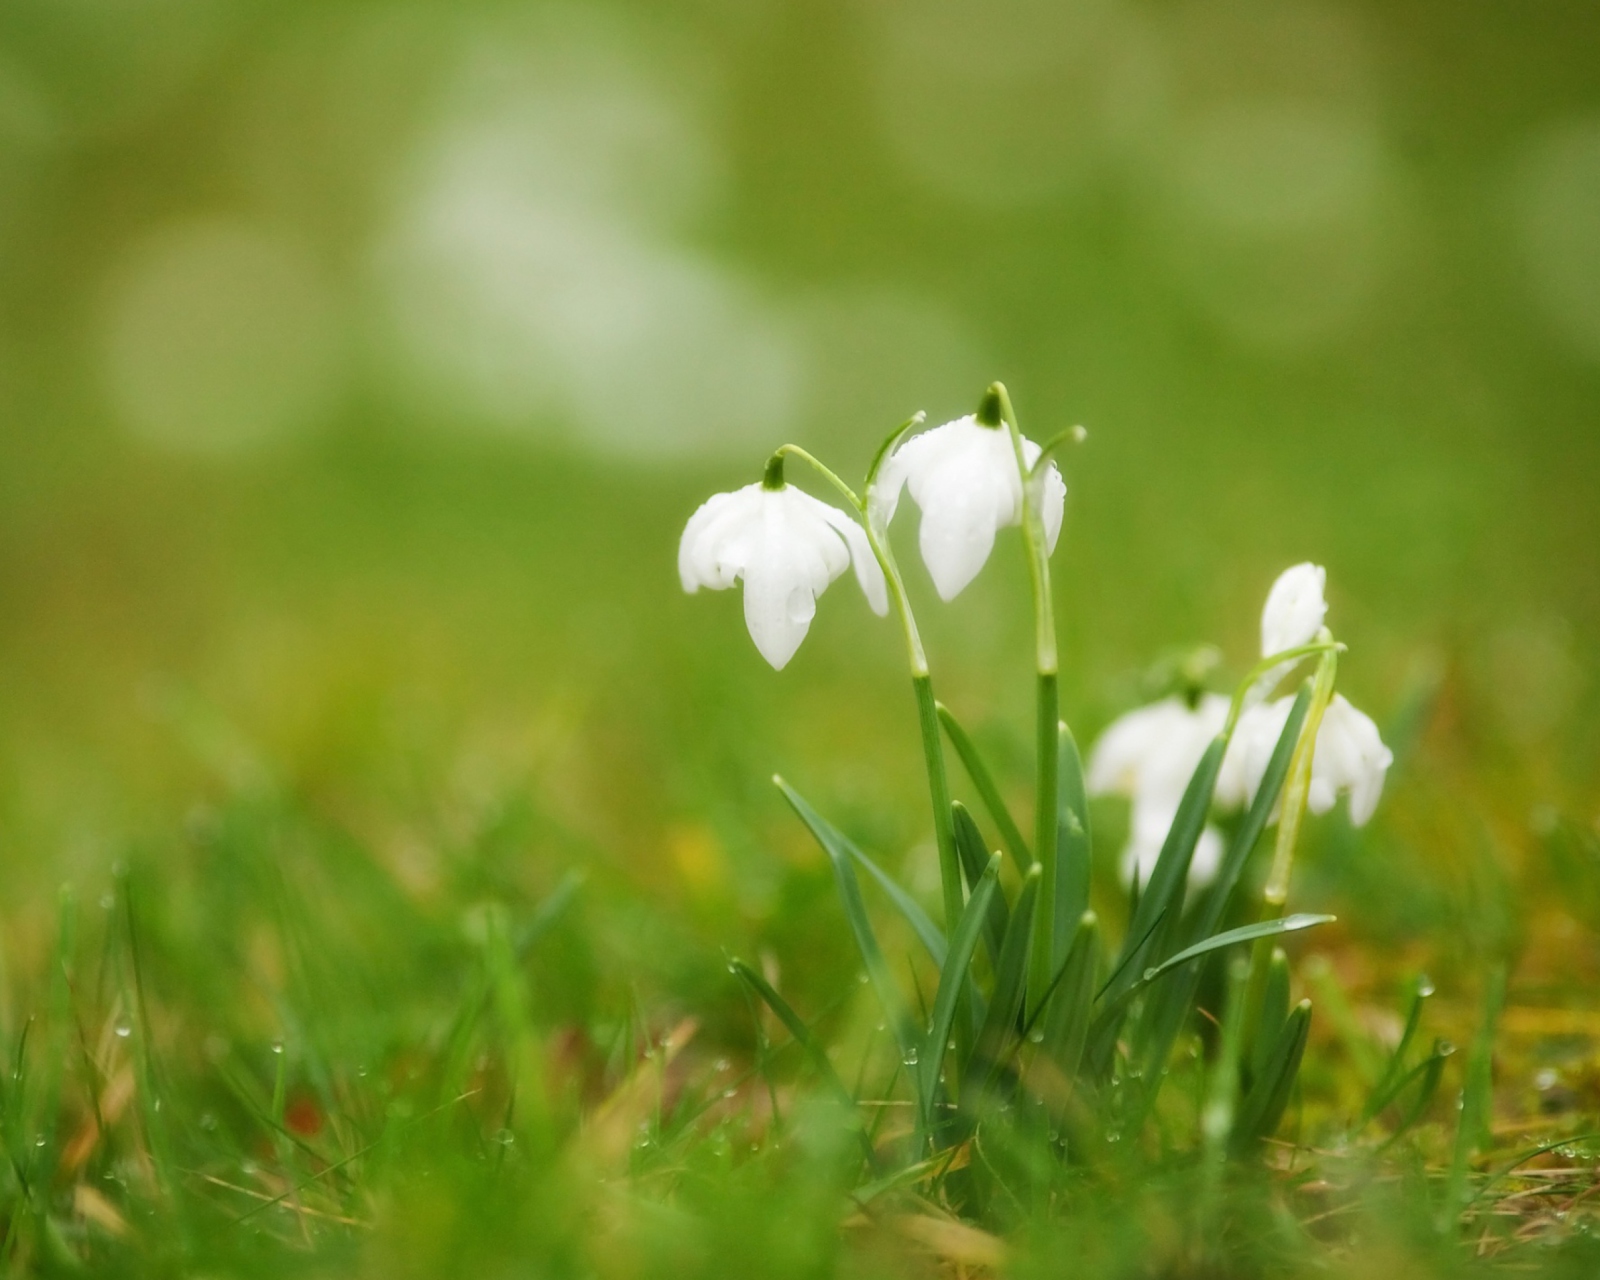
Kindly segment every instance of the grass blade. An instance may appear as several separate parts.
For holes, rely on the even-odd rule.
[[[966,903],[951,940],[946,960],[941,972],[930,1024],[919,1060],[914,1056],[908,1060],[913,1076],[920,1081],[918,1090],[924,1135],[932,1134],[934,1100],[939,1093],[940,1075],[959,1000],[967,985],[967,972],[986,921],[989,901],[997,890],[1001,854],[994,853],[978,886]]]
[[[947,948],[944,934],[920,905],[852,841],[835,830],[835,834],[844,849],[869,875],[879,886],[910,926],[927,951],[936,966],[942,966]]]
[[[818,841],[832,862],[843,907],[870,980],[883,1008],[903,1058],[915,1057],[918,1046],[917,1032],[901,992],[894,982],[865,910],[846,840],[779,776],[774,781],[796,813]]]
[[[1267,1069],[1270,1052],[1289,1015],[1290,1007],[1290,976],[1287,954],[1279,947],[1273,947],[1269,961],[1266,983],[1255,1045],[1250,1048],[1250,1080],[1259,1079]]]
[[[812,1062],[828,1087],[844,1103],[853,1108],[856,1102],[838,1075],[823,1047],[804,1022],[788,1003],[764,977],[745,962],[736,958],[729,961],[729,968],[762,999],[785,1026]]]
[[[1094,1002],[1094,989],[1100,949],[1098,919],[1093,911],[1085,911],[1081,916],[1057,979],[1046,997],[1043,1048],[1066,1078],[1075,1076],[1082,1061]]]
[[[1197,941],[1214,933],[1226,913],[1227,907],[1250,856],[1276,807],[1289,770],[1295,747],[1312,699],[1312,683],[1307,679],[1299,690],[1254,798],[1228,846],[1216,877],[1195,917],[1190,940]]]
[[[968,810],[958,801],[952,804],[952,816],[957,844],[969,893],[974,893],[991,859],[982,835]],[[1002,895],[997,893],[991,897],[984,923],[984,940],[992,963],[998,966],[1008,927],[1008,911]]]
[[[1363,1113],[1360,1124],[1364,1125],[1391,1103],[1405,1083],[1400,1079],[1407,1053],[1419,1027],[1425,1001],[1435,993],[1433,985],[1426,975],[1419,975],[1415,981],[1407,1018],[1402,1035],[1383,1074],[1374,1086],[1367,1106]]]
[[[1004,1052],[1007,1036],[1015,1034],[1018,1015],[1025,996],[1032,939],[1033,917],[1038,904],[1041,870],[1036,864],[1027,873],[1008,925],[995,967],[995,979],[987,1014],[976,1041],[968,1076],[978,1076],[971,1096],[980,1100],[988,1091]]]
[[[1092,843],[1087,795],[1080,753],[1067,725],[1061,721],[1058,725],[1057,848],[1057,873],[1053,908],[1055,949],[1053,954],[1064,956],[1080,919],[1089,906]]]
[[[1412,1082],[1420,1077],[1421,1082],[1410,1106],[1380,1149],[1385,1150],[1395,1142],[1419,1120],[1431,1101],[1441,1080],[1445,1063],[1455,1052],[1455,1046],[1445,1039],[1437,1039],[1430,1055],[1396,1082],[1388,1096],[1379,1104],[1378,1112],[1400,1096]]]
[[[1447,1199],[1440,1225],[1441,1230],[1448,1230],[1456,1223],[1467,1204],[1466,1185],[1472,1154],[1488,1147],[1491,1141],[1490,1126],[1493,1098],[1492,1054],[1495,1030],[1504,1000],[1507,976],[1505,964],[1500,963],[1491,970],[1485,990],[1483,1016],[1475,1038],[1462,1090],[1460,1116],[1453,1158],[1446,1190]]]
[[[936,707],[940,722],[1004,843],[1019,867],[1026,869],[1034,864],[1035,858],[1005,804],[993,779],[970,737],[944,704],[938,703]]]
[[[1133,961],[1144,948],[1145,940],[1153,933],[1155,924],[1164,917],[1176,917],[1182,909],[1185,884],[1196,844],[1204,828],[1227,740],[1220,736],[1211,743],[1191,777],[1148,884],[1144,888],[1132,918],[1119,961]],[[1132,983],[1137,969],[1130,963],[1114,977],[1110,997],[1114,999]]]
[[[1275,1131],[1287,1106],[1303,1055],[1309,1029],[1311,1005],[1309,1000],[1302,1000],[1289,1015],[1262,1060],[1263,1068],[1251,1086],[1239,1110],[1234,1127],[1231,1145],[1234,1154],[1242,1154]]]
[[[1178,968],[1189,961],[1218,950],[1237,944],[1299,931],[1336,921],[1336,916],[1323,914],[1298,913],[1289,916],[1242,926],[1223,932],[1187,948],[1155,967],[1146,970],[1137,985],[1146,985]]]
[[[833,1092],[851,1119],[851,1126],[862,1145],[869,1169],[876,1169],[876,1155],[865,1129],[860,1122],[856,1100],[842,1082],[825,1050],[806,1024],[788,1003],[764,977],[743,961],[736,958],[730,961],[730,969],[758,995],[782,1022],[816,1068],[828,1089]]]

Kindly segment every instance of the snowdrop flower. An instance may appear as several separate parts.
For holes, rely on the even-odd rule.
[[[1353,825],[1362,826],[1371,818],[1381,795],[1388,767],[1393,763],[1393,754],[1382,742],[1375,722],[1336,693],[1326,710],[1318,733],[1307,804],[1312,813],[1324,813],[1333,807],[1339,794],[1349,793],[1349,816]]]
[[[1305,561],[1284,571],[1273,584],[1264,607],[1261,622],[1262,657],[1266,657],[1311,643],[1323,624],[1327,610],[1324,594],[1326,573],[1323,567]]]
[[[1122,856],[1121,870],[1124,881],[1148,882],[1191,777],[1213,739],[1225,727],[1230,700],[1215,694],[1205,694],[1191,707],[1184,699],[1172,697],[1125,714],[1108,727],[1097,741],[1087,762],[1085,781],[1090,794],[1121,794],[1132,801],[1129,839]],[[1188,874],[1192,885],[1206,884],[1215,876],[1223,850],[1219,834],[1207,826],[1197,844]]]
[[[759,652],[776,669],[782,670],[804,639],[815,612],[816,598],[851,564],[871,608],[880,616],[888,614],[888,598],[884,575],[859,524],[844,512],[782,481],[780,467],[769,468],[768,480],[710,498],[690,518],[680,541],[678,565],[684,591],[725,589],[743,580],[745,621]]]
[[[1010,433],[1004,425],[988,426],[969,415],[912,437],[893,452],[881,469],[869,495],[869,513],[876,529],[886,529],[895,512],[902,488],[907,487],[922,513],[919,541],[922,556],[940,596],[948,602],[969,584],[986,562],[999,529],[1022,522],[1022,482]],[[1053,552],[1062,524],[1066,486],[1056,465],[1048,465],[1039,484],[1040,510],[1048,551]],[[1030,469],[1040,456],[1040,445],[1023,438],[1021,455]]]
[[[1340,794],[1349,794],[1349,816],[1354,825],[1363,826],[1375,811],[1393,755],[1383,743],[1374,721],[1336,693],[1326,709],[1317,736],[1307,797],[1307,809],[1318,815],[1332,810]],[[1293,699],[1286,697],[1246,710],[1240,719],[1223,766],[1217,790],[1218,804],[1228,805],[1253,803],[1272,753],[1285,726]]]

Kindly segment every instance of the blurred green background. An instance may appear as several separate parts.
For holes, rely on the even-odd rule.
[[[673,567],[681,523],[708,493],[751,481],[771,447],[794,439],[855,476],[886,429],[918,408],[937,422],[969,410],[990,378],[1006,379],[1031,435],[1086,423],[1090,442],[1067,459],[1070,507],[1058,563],[1066,710],[1083,740],[1145,695],[1141,674],[1171,645],[1217,641],[1235,673],[1251,658],[1260,601],[1277,570],[1302,558],[1326,563],[1349,696],[1407,742],[1377,826],[1357,844],[1333,819],[1302,892],[1368,903],[1355,928],[1445,951],[1475,947],[1470,905],[1509,911],[1494,876],[1520,876],[1556,813],[1590,830],[1600,808],[1600,17],[1592,4],[1126,3],[1119,0],[704,0],[673,4],[264,4],[225,0],[10,0],[0,16],[0,870],[13,965],[37,951],[61,880],[91,894],[130,856],[181,883],[211,814],[241,796],[290,796],[420,904],[537,898],[574,865],[592,874],[596,969],[651,998],[721,990],[720,945],[767,946],[787,964],[849,972],[823,867],[765,780],[779,769],[926,888],[930,872],[914,727],[897,636],[844,584],[828,595],[799,658],[774,676],[743,634],[736,594],[682,598]],[[1026,786],[1030,696],[1022,557],[1007,540],[983,578],[950,608],[912,568],[939,689]]]

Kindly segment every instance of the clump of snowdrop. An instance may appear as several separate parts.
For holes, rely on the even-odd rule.
[[[846,919],[897,1056],[876,1089],[910,1091],[910,1134],[889,1140],[863,1124],[864,1168],[881,1175],[880,1147],[899,1142],[906,1164],[967,1140],[984,1116],[1004,1115],[1014,1137],[1037,1141],[1042,1159],[1059,1158],[1065,1129],[1078,1147],[1092,1112],[1119,1138],[1150,1115],[1182,1028],[1192,1025],[1205,956],[1253,942],[1247,985],[1231,982],[1222,1026],[1235,1045],[1219,1056],[1202,1137],[1211,1152],[1250,1152],[1278,1126],[1305,1046],[1310,1004],[1287,1007],[1287,985],[1272,986],[1272,938],[1333,919],[1284,913],[1300,815],[1328,810],[1344,794],[1357,824],[1371,817],[1392,758],[1371,720],[1333,691],[1339,647],[1326,628],[1325,571],[1309,562],[1286,571],[1271,588],[1261,619],[1262,659],[1231,699],[1202,691],[1203,667],[1192,660],[1181,673],[1188,692],[1130,712],[1104,732],[1085,767],[1061,715],[1050,563],[1063,527],[1066,485],[1052,453],[1084,432],[1075,427],[1039,445],[1023,434],[1004,386],[992,384],[975,413],[919,433],[920,414],[883,441],[859,494],[798,445],[779,447],[761,482],[711,498],[690,517],[678,550],[684,590],[743,588],[746,624],[763,658],[780,669],[797,653],[825,589],[851,565],[874,612],[896,611],[905,636],[938,852],[943,915],[940,922],[784,780],[774,779],[831,861]],[[906,491],[920,511],[919,551],[940,598],[953,601],[984,567],[1005,528],[1019,526],[1033,595],[1036,696],[1032,834],[1025,835],[973,739],[935,695],[905,580],[896,561],[889,529]],[[1120,941],[1108,947],[1097,914],[1089,794],[1121,794],[1132,802],[1123,876],[1138,883]],[[937,982],[933,1000],[913,1006],[874,932],[858,872],[865,871],[906,919]],[[1246,926],[1224,929],[1247,860],[1272,820],[1278,822],[1271,868]],[[756,969],[735,960],[729,969],[805,1043],[801,1017]],[[784,461],[803,460],[840,500],[827,503],[786,483]],[[954,799],[943,753],[948,738],[970,781],[973,810]],[[1293,698],[1272,696],[1288,671],[1314,657],[1317,671]],[[1225,840],[1207,821],[1213,810],[1249,806]],[[1016,871],[1004,888],[993,835],[1004,844]],[[1186,903],[1186,894],[1207,880],[1215,887]]]
[[[1149,878],[1188,779],[1212,739],[1228,727],[1229,701],[1211,693],[1188,704],[1176,697],[1126,714],[1102,733],[1091,754],[1085,779],[1092,794],[1121,794],[1131,800],[1130,836],[1121,863],[1124,880]],[[1323,711],[1313,750],[1306,808],[1319,815],[1331,809],[1340,795],[1349,794],[1351,822],[1363,826],[1375,810],[1392,757],[1372,720],[1336,693]],[[1249,687],[1224,757],[1214,797],[1218,809],[1236,809],[1253,801],[1290,712],[1292,697],[1265,700],[1294,663],[1292,658],[1269,666]],[[1324,633],[1326,572],[1322,566],[1304,562],[1283,572],[1270,589],[1261,619],[1262,659],[1304,649]],[[1220,854],[1220,837],[1208,826],[1197,847],[1189,875],[1202,884],[1214,874]]]
[[[889,611],[884,575],[860,524],[845,513],[783,481],[781,458],[765,480],[710,498],[691,516],[680,541],[678,564],[682,587],[691,594],[701,588],[726,589],[743,580],[745,621],[758,650],[775,669],[783,669],[807,634],[820,594],[851,564],[871,608],[882,617]]]

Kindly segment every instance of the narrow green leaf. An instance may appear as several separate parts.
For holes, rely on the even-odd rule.
[[[1445,1039],[1437,1039],[1429,1056],[1409,1071],[1393,1085],[1391,1094],[1378,1105],[1378,1112],[1402,1095],[1414,1080],[1421,1079],[1416,1093],[1404,1114],[1379,1150],[1387,1149],[1415,1124],[1426,1110],[1438,1088],[1446,1061],[1455,1051],[1455,1046]]]
[[[1066,1078],[1071,1079],[1077,1072],[1082,1061],[1094,1002],[1094,988],[1100,948],[1098,919],[1094,911],[1085,911],[1080,918],[1056,983],[1046,998],[1043,1047]]]
[[[913,1056],[907,1063],[921,1083],[918,1090],[924,1134],[932,1134],[934,1104],[939,1092],[940,1074],[960,998],[967,984],[968,970],[986,920],[989,901],[997,890],[1001,854],[994,853],[979,884],[967,902],[953,934],[936,993],[931,1021],[919,1060]]]
[[[1306,679],[1297,694],[1255,796],[1230,841],[1216,876],[1195,916],[1189,941],[1197,941],[1214,933],[1226,913],[1227,908],[1248,860],[1277,805],[1312,697],[1312,682]]]
[[[1033,864],[1035,859],[971,738],[944,704],[938,703],[936,707],[940,722],[1004,843],[1019,867],[1025,869]]]
[[[1065,722],[1058,722],[1057,849],[1057,874],[1053,910],[1055,955],[1065,955],[1081,917],[1089,905],[1092,839],[1086,788],[1081,757],[1074,738]]]
[[[901,992],[893,980],[867,915],[853,867],[846,840],[779,776],[774,781],[796,813],[818,841],[832,863],[844,911],[871,982],[888,1019],[894,1037],[903,1057],[913,1057],[917,1051],[918,1036]]]
[[[970,813],[959,801],[952,804],[952,817],[957,845],[969,894],[975,891],[990,861],[990,852],[985,846],[982,835]],[[997,965],[1008,927],[1008,911],[1003,896],[997,893],[991,899],[984,925],[984,941],[992,963]]]
[[[764,977],[745,962],[736,958],[729,961],[729,968],[756,993],[782,1022],[816,1068],[827,1086],[847,1106],[854,1108],[855,1100],[838,1076],[825,1050],[805,1023],[788,1003]]]
[[[1425,1002],[1434,992],[1433,984],[1426,975],[1419,975],[1414,982],[1406,1022],[1400,1039],[1381,1078],[1373,1088],[1368,1104],[1362,1115],[1361,1124],[1365,1124],[1392,1101],[1402,1086],[1396,1083],[1405,1069],[1404,1064],[1407,1053],[1419,1027]]]
[[[995,979],[987,1014],[976,1041],[971,1064],[965,1076],[974,1081],[972,1096],[979,1100],[986,1094],[1004,1054],[1008,1037],[1015,1037],[1017,1020],[1025,996],[1034,913],[1037,908],[1041,869],[1036,865],[1029,869],[1008,924],[995,968]]]
[[[1462,1090],[1460,1114],[1453,1158],[1447,1185],[1445,1211],[1441,1227],[1452,1227],[1467,1202],[1466,1187],[1470,1161],[1473,1154],[1486,1148],[1490,1142],[1489,1126],[1492,1114],[1492,1058],[1495,1030],[1504,1000],[1507,975],[1504,962],[1491,968],[1485,991],[1482,1019],[1475,1038]]]
[[[1236,1154],[1242,1154],[1275,1131],[1287,1106],[1303,1055],[1309,1029],[1311,1005],[1309,1000],[1302,1000],[1288,1016],[1263,1061],[1263,1069],[1252,1084],[1241,1105],[1233,1128],[1232,1147]]]
[[[1176,971],[1193,959],[1236,944],[1296,931],[1334,921],[1336,916],[1297,914],[1291,916],[1239,927],[1214,936],[1186,949],[1159,965],[1148,969],[1137,979],[1120,981],[1116,974],[1103,986],[1098,997],[1100,1011],[1090,1029],[1089,1058],[1091,1073],[1102,1076],[1109,1070],[1118,1032],[1127,1009],[1134,996],[1160,979]]]
[[[1225,931],[1185,949],[1154,968],[1146,970],[1139,984],[1145,985],[1170,972],[1192,959],[1236,944],[1298,931],[1336,921],[1337,917],[1333,915],[1298,913],[1285,917],[1263,921]]]
[[[538,906],[531,917],[517,933],[514,946],[518,959],[524,958],[535,944],[557,923],[574,901],[586,878],[583,870],[573,869],[568,871],[554,889]]]
[[[1288,1018],[1290,1007],[1290,973],[1287,955],[1282,948],[1274,947],[1271,953],[1255,1046],[1251,1046],[1250,1075],[1252,1080],[1260,1077],[1267,1069],[1269,1052]]]
[[[835,831],[842,847],[875,881],[916,934],[936,966],[942,965],[946,950],[944,934],[922,907],[866,854],[848,838]]]
[[[1142,892],[1128,930],[1120,960],[1131,960],[1140,953],[1156,922],[1164,916],[1176,917],[1181,913],[1186,880],[1195,847],[1204,828],[1227,740],[1219,735],[1211,744],[1190,779],[1148,884]],[[1111,991],[1112,999],[1131,983],[1134,968],[1121,970]]]
[[[1248,979],[1248,962],[1237,956],[1228,967],[1228,982],[1218,1049],[1208,1085],[1207,1098],[1201,1113],[1201,1130],[1208,1163],[1214,1172],[1225,1158],[1236,1115]]]

